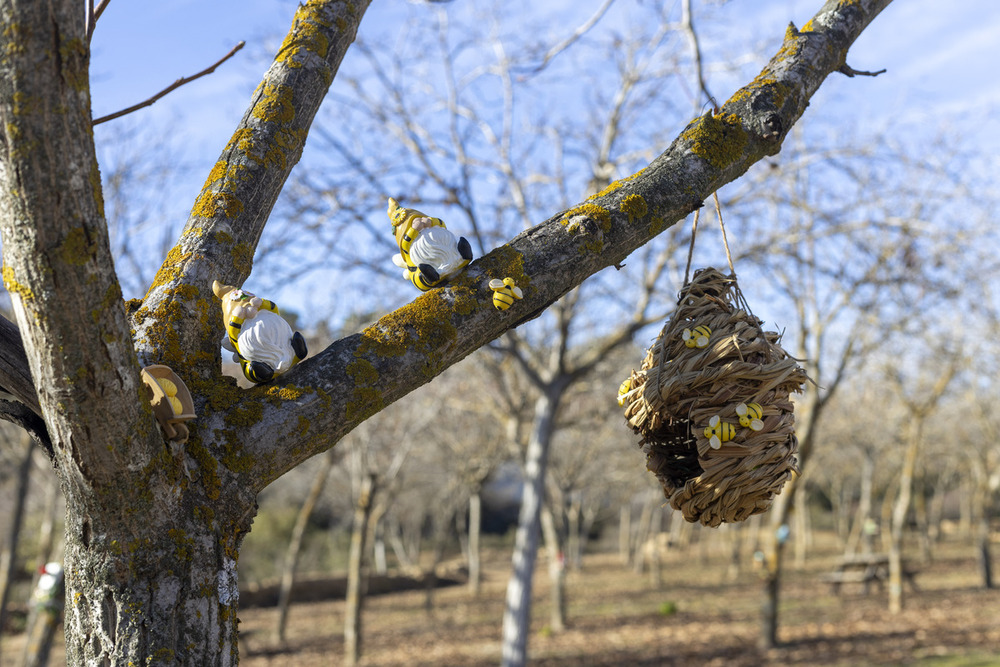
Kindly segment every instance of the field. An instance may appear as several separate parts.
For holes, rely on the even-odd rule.
[[[886,612],[886,593],[874,587],[866,597],[860,585],[848,585],[837,596],[818,578],[831,569],[836,557],[831,545],[811,557],[803,569],[790,569],[782,591],[780,649],[757,650],[761,583],[758,573],[748,567],[731,579],[725,558],[696,548],[693,554],[670,553],[664,561],[661,588],[652,588],[649,574],[638,574],[621,565],[614,553],[586,556],[582,570],[568,572],[568,629],[558,633],[549,631],[548,575],[544,556],[538,564],[530,652],[532,665],[554,666],[757,665],[891,665],[972,666],[1000,665],[1000,590],[981,590],[971,545],[940,544],[932,562],[920,565],[916,592],[907,588],[904,612],[894,616]],[[433,611],[427,612],[423,590],[373,596],[365,602],[363,666],[424,665],[492,666],[499,664],[501,616],[509,554],[499,548],[488,553],[483,591],[473,599],[463,585],[441,588],[433,593]],[[343,605],[342,600],[295,604],[290,613],[287,646],[278,646],[270,639],[277,612],[272,608],[241,609],[241,665],[248,667],[315,667],[341,664]],[[24,637],[5,637],[3,656],[17,656]],[[54,648],[52,665],[62,665],[62,647]]]
[[[790,571],[781,606],[780,649],[758,651],[760,576],[750,569],[728,582],[725,559],[675,556],[665,561],[661,589],[651,589],[649,576],[624,568],[612,553],[586,557],[582,571],[568,573],[568,629],[558,634],[548,631],[549,602],[546,567],[542,561],[536,581],[532,634],[529,643],[531,664],[548,666],[677,665],[1000,665],[1000,590],[980,590],[972,547],[945,544],[917,576],[918,592],[908,590],[903,613],[892,617],[886,610],[886,593],[874,586],[867,597],[860,585],[846,585],[838,597],[819,578],[837,559],[832,552],[812,559],[804,569]],[[433,613],[427,614],[423,592],[399,593],[369,598],[365,611],[364,665],[445,665],[482,666],[499,664],[501,607],[506,583],[507,554],[493,553],[481,597],[473,600],[462,586],[436,590]],[[340,664],[343,602],[303,604],[292,609],[288,650],[278,649],[269,639],[275,613],[273,609],[248,609],[241,613],[242,665],[261,667],[293,664],[304,667]],[[664,603],[675,603],[676,613],[663,614]]]

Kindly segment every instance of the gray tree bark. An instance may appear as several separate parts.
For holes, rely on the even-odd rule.
[[[88,27],[76,0],[0,0],[0,27],[7,48],[0,62],[0,218],[5,286],[12,297],[23,351],[0,349],[0,386],[15,395],[16,378],[31,377],[37,401],[24,389],[19,402],[0,400],[0,418],[24,421],[35,414],[35,433],[49,442],[66,500],[67,661],[71,664],[229,665],[237,663],[237,557],[255,511],[257,493],[289,469],[334,445],[355,426],[504,332],[536,315],[589,276],[621,261],[767,155],[773,155],[826,76],[843,67],[849,46],[889,1],[828,2],[801,32],[790,28],[781,50],[757,77],[717,110],[691,122],[665,152],[644,169],[567,211],[561,211],[476,261],[447,288],[433,290],[360,332],[334,343],[271,384],[243,391],[220,374],[219,345],[223,327],[211,281],[242,285],[251,272],[254,250],[286,177],[299,158],[310,124],[357,30],[369,0],[314,0],[299,6],[291,29],[192,208],[191,216],[142,300],[125,305],[113,267],[91,126]],[[198,417],[183,448],[167,443],[141,391],[140,366],[164,363],[179,373],[194,397]],[[487,281],[497,275],[512,276],[525,293],[516,317],[497,317]]]
[[[565,386],[557,385],[542,393],[535,404],[535,418],[527,449],[524,471],[524,483],[512,561],[512,570],[508,584],[502,630],[502,666],[507,667],[522,667],[527,662],[527,645],[530,632],[531,594],[539,540],[541,511],[544,495],[544,482],[552,434],[555,428],[555,414]]]
[[[364,595],[362,569],[366,538],[377,486],[376,475],[371,472],[362,477],[362,483],[355,509],[348,564],[348,576],[345,606],[345,621],[344,636],[345,640],[344,661],[348,666],[357,664],[361,655],[362,631],[362,606]]]

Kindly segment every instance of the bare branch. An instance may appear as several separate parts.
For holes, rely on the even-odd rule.
[[[713,95],[709,91],[705,79],[699,40],[693,24],[691,5],[691,0],[684,0],[682,7],[682,27],[691,44],[692,52],[699,91],[704,95],[707,101],[711,104],[713,108],[718,105]],[[696,113],[701,109],[701,100],[695,98],[694,105]]]
[[[542,58],[542,61],[531,70],[530,74],[536,74],[542,71],[557,56],[568,48],[590,30],[605,14],[615,0],[605,0],[604,4],[585,22],[576,29],[570,37],[549,49]]]
[[[86,9],[87,41],[90,42],[92,38],[96,25],[96,23],[110,2],[110,0],[101,0],[95,11],[93,0],[87,0]]]
[[[41,410],[32,378],[28,361],[18,328],[14,323],[0,316],[0,391],[8,393],[24,404],[37,415],[41,415]]]
[[[172,84],[146,100],[122,110],[99,118],[93,121],[94,126],[123,116],[152,105],[161,98],[180,87],[211,73],[245,46],[245,41],[241,41],[218,61],[207,68],[191,76],[179,78]]]
[[[869,76],[874,77],[886,72],[884,68],[880,70],[872,72],[855,70],[845,63],[845,64],[836,71],[843,74],[850,78],[857,76]]]

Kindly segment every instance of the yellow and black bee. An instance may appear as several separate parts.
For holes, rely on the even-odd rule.
[[[498,279],[492,279],[488,285],[494,292],[492,300],[495,307],[500,310],[507,310],[515,301],[523,298],[523,291],[517,286],[512,278],[508,277],[502,280]]]
[[[709,439],[710,446],[714,449],[719,449],[723,442],[729,441],[734,437],[736,430],[735,425],[731,423],[722,421],[718,415],[714,415],[709,422],[709,426],[705,428],[704,433],[705,438]]]
[[[754,431],[760,431],[763,427],[763,408],[758,404],[753,402],[748,404],[742,403],[738,404],[735,409],[741,425]]]
[[[621,384],[618,391],[618,398],[617,398],[619,406],[624,406],[625,400],[625,396],[631,389],[631,378],[629,378],[624,381]]]
[[[690,348],[703,348],[708,345],[711,334],[711,328],[705,325],[698,325],[693,330],[685,328],[682,333],[682,338],[685,342],[685,345]]]

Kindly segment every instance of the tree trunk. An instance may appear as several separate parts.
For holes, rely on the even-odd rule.
[[[482,521],[482,498],[478,486],[469,497],[468,544],[468,582],[469,592],[477,598],[481,591],[481,564],[480,541]]]
[[[647,499],[643,506],[639,519],[636,534],[634,541],[633,556],[633,571],[638,574],[642,572],[645,566],[646,552],[646,547],[650,533],[652,518],[656,507],[662,502],[658,494],[654,495],[647,494]]]
[[[774,501],[770,513],[770,533],[764,541],[764,555],[765,574],[764,599],[761,606],[762,615],[761,632],[759,642],[760,648],[769,649],[778,646],[778,621],[780,589],[785,546],[788,535],[788,518],[798,494],[797,490],[802,482],[802,475],[810,458],[814,440],[815,428],[825,405],[837,388],[838,380],[827,387],[825,398],[821,398],[817,389],[808,391],[796,417],[797,433],[799,439],[798,462],[801,474],[789,480]],[[807,370],[817,379],[820,375],[817,368],[813,365]],[[807,358],[807,351],[802,347],[800,340],[799,358]]]
[[[567,518],[566,561],[573,569],[578,569],[580,565],[580,556],[582,553],[582,544],[585,538],[581,533],[582,527],[582,501],[579,493],[575,493],[571,501],[567,510]]]
[[[524,486],[512,560],[512,571],[508,583],[502,633],[502,666],[507,667],[521,667],[526,664],[528,635],[530,630],[531,592],[539,539],[541,510],[544,494],[544,482],[550,443],[555,427],[555,418],[564,385],[549,385],[535,403],[535,419],[526,454]]]
[[[550,586],[550,618],[549,627],[554,632],[562,632],[566,626],[565,562],[558,531],[551,510],[548,506],[543,506],[541,520],[542,531],[544,535],[548,559]]]
[[[22,448],[21,461],[18,467],[14,504],[10,514],[10,526],[3,549],[0,553],[0,634],[5,627],[10,586],[17,568],[17,548],[20,537],[24,513],[24,505],[30,483],[30,477],[34,445],[26,434],[22,434],[20,439]]]
[[[910,424],[910,430],[900,476],[898,494],[893,507],[889,553],[889,613],[898,613],[902,610],[903,602],[902,575],[902,544],[906,521],[911,502],[913,481],[922,429],[923,416],[917,416]]]
[[[853,524],[848,537],[845,549],[845,554],[852,554],[857,553],[860,544],[863,553],[871,553],[873,536],[872,527],[873,517],[871,516],[872,508],[872,486],[874,471],[874,463],[872,459],[871,452],[866,449],[861,471],[859,501]]]
[[[627,566],[630,562],[632,557],[631,540],[631,501],[622,504],[619,515],[619,557],[623,565]]]
[[[373,505],[373,498],[376,492],[376,477],[374,473],[368,473],[363,477],[358,499],[355,508],[348,567],[348,575],[345,608],[345,623],[344,636],[345,640],[344,661],[346,665],[356,665],[360,659],[362,636],[362,604],[364,595],[362,573],[362,564],[369,521]]]
[[[795,507],[796,511],[793,517],[795,524],[795,565],[797,569],[802,569],[805,565],[807,551],[811,537],[810,533],[808,500],[806,486],[803,479],[801,483],[796,485]]]
[[[240,547],[257,507],[252,492],[217,503],[208,497],[199,502],[183,495],[172,496],[170,487],[159,486],[153,492],[156,501],[145,507],[141,497],[133,497],[129,508],[137,514],[121,513],[118,507],[80,506],[77,494],[68,494],[66,524],[66,601],[67,665],[113,664],[228,666],[238,662],[237,623],[238,600],[237,563]],[[191,506],[177,507],[176,499],[186,499]]]
[[[322,459],[321,464],[316,473],[310,489],[301,506],[295,522],[283,562],[278,602],[278,616],[275,631],[275,640],[282,645],[286,640],[286,629],[290,598],[304,535],[310,517],[326,484],[331,469],[341,450],[335,448],[328,451]]]
[[[994,586],[992,574],[992,560],[990,543],[989,516],[983,516],[980,521],[980,526],[978,532],[978,558],[983,585],[984,589],[992,589]]]
[[[983,588],[991,590],[994,586],[992,571],[991,538],[990,531],[992,514],[991,509],[992,492],[989,488],[989,481],[983,478],[978,486],[977,503],[980,507],[977,533],[976,537],[978,562],[982,578]]]
[[[373,537],[373,560],[375,572],[379,575],[384,575],[388,572],[387,559],[387,554],[385,534],[385,524],[383,520],[379,520],[374,526]]]
[[[574,569],[578,569],[582,568],[582,557],[586,550],[592,530],[598,516],[598,510],[595,503],[588,503],[583,510],[583,518],[581,525],[576,551],[573,555]]]
[[[764,593],[761,608],[762,615],[761,634],[759,640],[760,648],[770,649],[778,646],[778,621],[780,584],[783,568],[785,541],[779,531],[783,530],[793,495],[788,487],[796,483],[794,479],[785,486],[784,491],[776,497],[772,510],[771,535],[768,536],[769,551],[765,555],[765,568]]]

